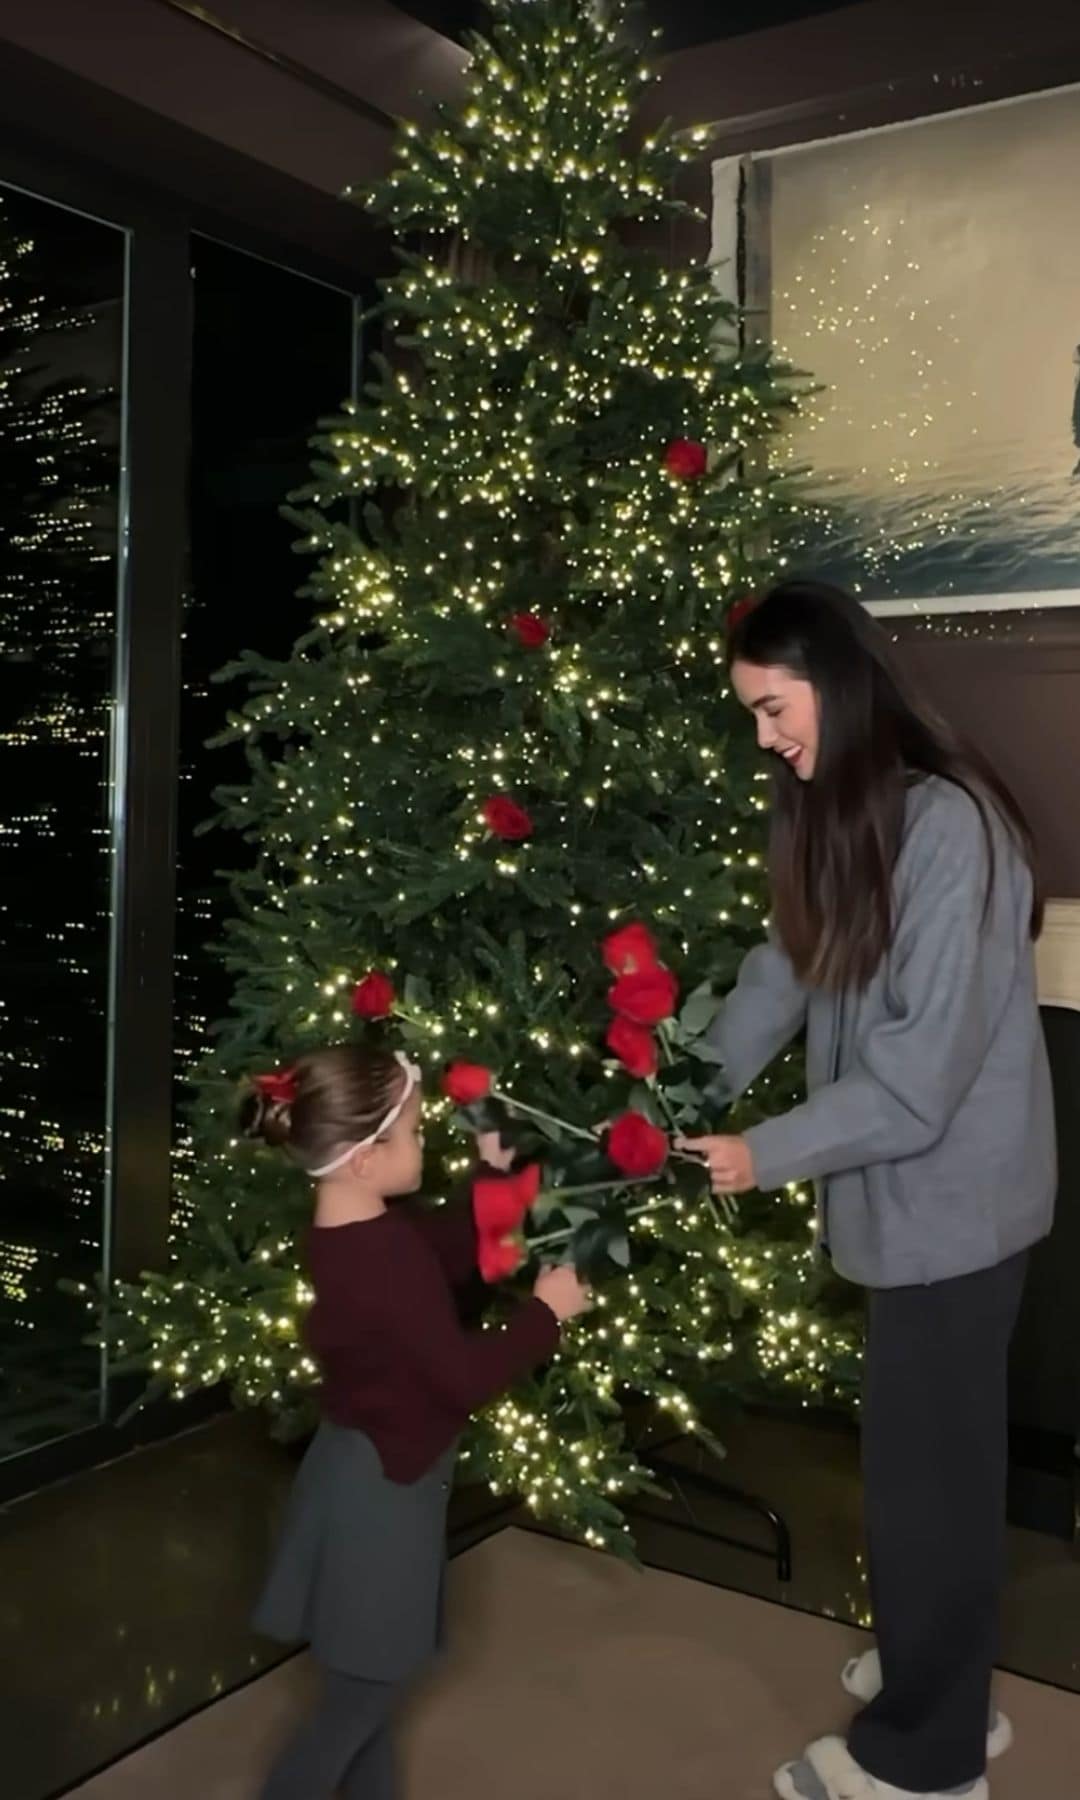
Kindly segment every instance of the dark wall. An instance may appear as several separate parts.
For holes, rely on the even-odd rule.
[[[1080,1336],[1076,1328],[1076,1272],[1080,1267],[1080,1121],[1075,1096],[1080,1090],[1080,1013],[1046,1008],[1043,1017],[1054,1080],[1060,1166],[1060,1179],[1055,1225],[1051,1237],[1033,1252],[1021,1317],[1013,1347],[1011,1374],[1011,1412],[1013,1424],[1029,1431],[1058,1434],[1069,1439],[1080,1439]]]
[[[982,623],[975,614],[937,623],[932,636],[924,626],[903,624],[896,633],[900,660],[937,709],[986,753],[1017,793],[1035,830],[1047,893],[1060,898],[1080,898],[1080,608],[1073,611],[1037,615],[1007,614]]]
[[[1067,83],[1080,71],[1080,7],[1072,0],[1029,0],[1020,30],[1014,0],[982,0],[982,4],[939,4],[932,0],[871,0],[785,25],[683,50],[664,59],[662,88],[647,95],[647,110],[656,117],[671,116],[679,126],[710,122],[719,126],[721,152],[757,149],[948,110],[1005,95]]]

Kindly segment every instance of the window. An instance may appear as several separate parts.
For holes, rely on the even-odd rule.
[[[112,744],[116,659],[118,547],[123,505],[124,366],[127,244],[123,231],[10,188],[0,187],[0,741],[4,760],[0,815],[0,1456],[15,1454],[97,1423],[104,1412],[103,1358],[85,1345],[86,1307],[62,1288],[64,1282],[94,1282],[107,1268],[109,1229],[109,1075],[114,846]]]
[[[246,777],[240,752],[206,748],[207,739],[220,730],[231,698],[229,689],[211,685],[211,676],[245,648],[285,656],[310,618],[310,605],[296,596],[310,566],[294,550],[298,530],[280,515],[288,494],[310,479],[309,442],[320,419],[338,414],[354,390],[357,337],[354,302],[351,295],[205,239],[193,240],[194,309],[190,588],[182,661],[181,758],[175,1060],[179,1119],[175,1157],[174,1209],[180,1217],[191,1153],[182,1119],[187,1076],[205,1048],[208,1027],[227,1007],[230,981],[207,946],[218,935],[227,895],[217,871],[240,866],[247,849],[240,839],[198,830],[212,816],[214,788]]]

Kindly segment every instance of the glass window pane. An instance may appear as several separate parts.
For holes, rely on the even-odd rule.
[[[310,477],[309,444],[319,419],[338,414],[354,388],[355,304],[350,295],[209,240],[193,239],[194,303],[190,590],[185,625],[182,672],[175,1049],[178,1111],[173,1212],[182,1221],[190,1151],[183,1121],[187,1073],[205,1050],[208,1025],[226,1011],[230,984],[207,946],[217,935],[227,896],[217,871],[240,866],[248,850],[238,838],[197,831],[214,811],[214,788],[247,777],[240,751],[206,748],[206,740],[220,730],[233,693],[210,682],[213,675],[242,650],[255,647],[269,656],[286,655],[310,616],[310,603],[296,597],[311,565],[295,553],[297,529],[280,515],[288,495]]]
[[[0,186],[0,728],[5,778],[0,788],[0,1456],[11,1455],[98,1422],[103,1406],[102,1358],[83,1343],[89,1326],[85,1306],[60,1288],[64,1281],[93,1281],[104,1268],[108,1235],[108,1068],[112,865],[111,774],[126,292],[126,239],[122,230]]]

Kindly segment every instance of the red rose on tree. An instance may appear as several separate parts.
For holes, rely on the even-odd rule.
[[[379,971],[371,971],[360,980],[354,989],[352,999],[352,1011],[362,1018],[375,1019],[385,1017],[392,1011],[396,999],[395,988],[389,977]]]
[[[542,647],[550,638],[551,628],[547,621],[537,614],[524,612],[512,615],[508,620],[508,628],[524,648],[533,649]]]
[[[492,1072],[483,1066],[464,1062],[456,1062],[444,1072],[441,1085],[443,1093],[457,1105],[465,1106],[475,1103],[489,1094],[492,1084]]]
[[[604,963],[614,974],[620,975],[658,967],[659,963],[655,941],[647,928],[642,923],[632,922],[615,930],[604,939],[601,947]]]
[[[667,447],[664,457],[665,466],[670,474],[680,479],[690,479],[699,477],[706,472],[708,459],[706,447],[700,443],[684,438],[673,440]]]
[[[733,631],[741,622],[757,605],[757,599],[753,596],[747,596],[734,601],[727,612],[726,628],[728,632]]]
[[[632,1076],[641,1079],[650,1078],[656,1074],[659,1062],[658,1046],[652,1033],[646,1026],[621,1016],[613,1021],[606,1035],[607,1046]]]
[[[614,1011],[639,1024],[655,1024],[673,1015],[678,1000],[678,983],[671,971],[661,966],[636,970],[621,976],[609,990],[608,1001]]]
[[[494,795],[484,802],[482,812],[485,823],[494,835],[506,841],[515,842],[523,841],[531,836],[534,828],[533,821],[528,812],[504,795]]]
[[[668,1140],[666,1134],[637,1111],[629,1111],[614,1122],[607,1137],[605,1149],[607,1156],[622,1173],[631,1177],[648,1177],[663,1168],[668,1156]]]

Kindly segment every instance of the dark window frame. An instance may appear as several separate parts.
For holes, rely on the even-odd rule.
[[[92,162],[55,139],[28,133],[22,121],[0,118],[0,183],[115,226],[127,232],[128,275],[125,392],[127,471],[119,519],[114,771],[123,805],[114,820],[112,1015],[107,1097],[111,1204],[103,1238],[109,1278],[128,1279],[167,1262],[173,1174],[173,1003],[182,608],[188,556],[193,309],[191,242],[197,234],[352,296],[356,309],[369,289],[382,244],[357,221],[355,264],[342,263],[337,220],[325,256],[303,243],[236,222],[237,218],[117,173],[106,161]],[[107,1383],[105,1420],[0,1462],[0,1503],[198,1422],[223,1403],[216,1394],[157,1404],[119,1428],[113,1422],[142,1386],[128,1379]],[[65,117],[39,100],[38,117]]]

